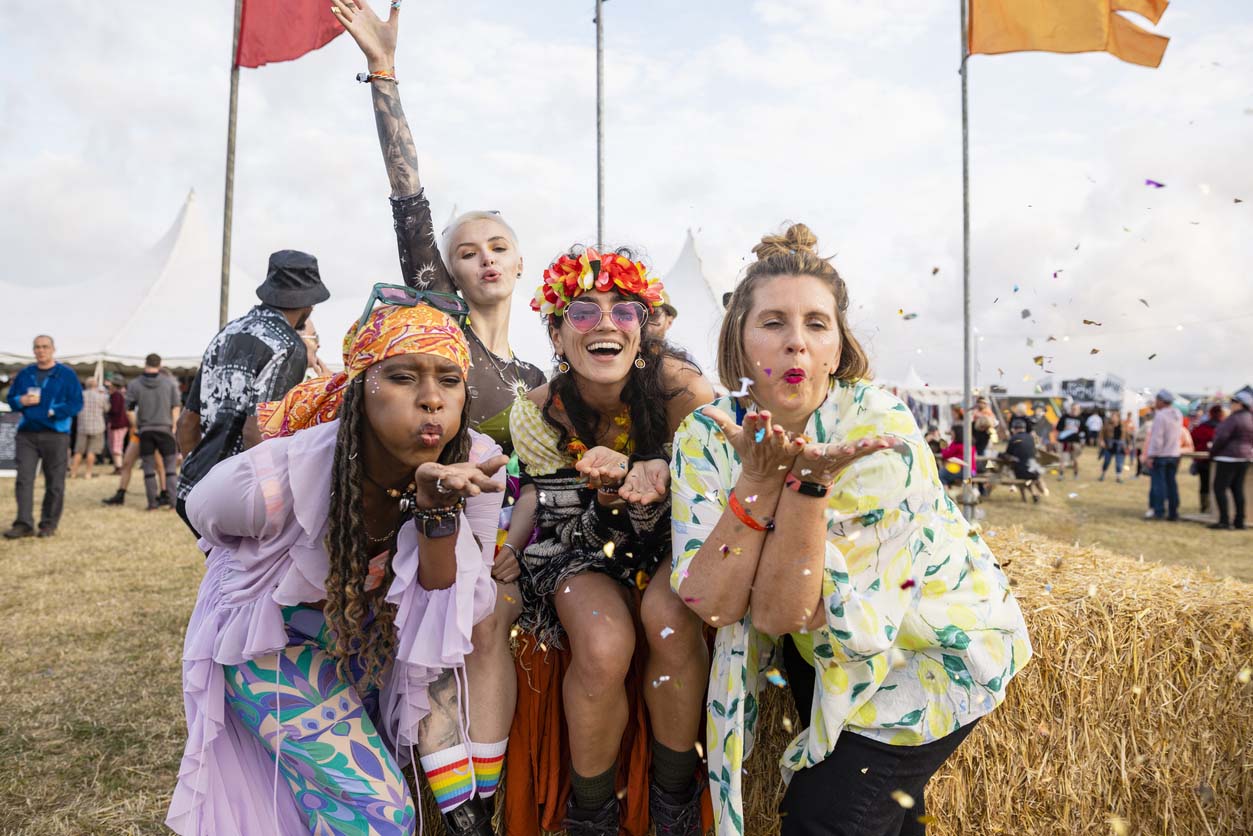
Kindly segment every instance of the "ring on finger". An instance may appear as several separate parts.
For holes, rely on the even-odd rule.
[[[443,485],[442,481],[442,477],[437,479],[435,487],[438,493],[442,494],[446,494],[452,491]]]

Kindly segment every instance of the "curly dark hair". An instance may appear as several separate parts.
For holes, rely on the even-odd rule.
[[[666,342],[646,336],[642,327],[639,356],[646,360],[645,368],[631,367],[620,398],[628,408],[630,422],[629,434],[633,453],[640,455],[661,454],[665,444],[671,441],[665,408],[667,402],[685,391],[684,387],[666,388],[664,371],[665,359],[672,359],[701,372],[691,360]],[[569,422],[578,438],[590,446],[608,429],[614,417],[600,414],[586,403],[579,391],[573,375],[557,373],[550,379],[546,400],[541,411],[545,421],[559,433],[558,447],[564,449],[572,437],[567,425],[558,419],[553,403],[559,398]],[[551,333],[560,329],[562,317],[551,314],[541,317]],[[640,254],[630,247],[620,247],[612,251],[633,261],[641,261]],[[563,254],[576,258],[581,255],[585,247],[578,244]],[[622,294],[626,299],[649,304],[635,295]]]
[[[327,626],[334,636],[331,652],[337,662],[338,673],[346,681],[354,681],[348,660],[357,655],[363,672],[358,685],[381,687],[395,654],[396,640],[394,627],[396,608],[381,596],[373,597],[367,594],[364,587],[372,555],[365,522],[362,487],[364,475],[361,451],[363,430],[367,421],[364,410],[363,376],[358,376],[347,389],[339,413],[339,424],[332,470],[332,491],[325,544],[329,556],[324,613]],[[444,464],[467,461],[471,443],[464,407],[458,432],[442,451],[438,461]],[[395,576],[389,560],[380,589],[387,590]],[[469,405],[470,395],[467,387],[465,405]]]

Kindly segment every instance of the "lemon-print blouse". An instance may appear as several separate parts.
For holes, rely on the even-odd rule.
[[[809,419],[805,435],[818,442],[851,442],[882,434],[904,443],[858,460],[838,476],[825,509],[828,530],[821,593],[827,624],[802,638],[816,669],[813,705],[808,727],[794,738],[781,760],[785,775],[823,761],[844,729],[894,745],[914,746],[936,740],[990,712],[1004,698],[1006,686],[1032,653],[1021,612],[991,552],[940,486],[935,461],[907,407],[891,394],[865,381],[833,383],[826,400]],[[760,685],[779,641],[753,628],[751,608],[741,621],[718,629],[707,697],[708,763],[718,834],[743,834],[741,769],[752,748]],[[680,595],[692,559],[718,522],[742,467],[736,454],[716,425],[698,411],[687,418],[677,431],[672,469],[673,587]],[[730,414],[744,413],[725,397],[714,404]]]

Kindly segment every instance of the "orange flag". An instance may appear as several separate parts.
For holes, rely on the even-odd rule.
[[[1127,62],[1150,67],[1159,66],[1168,42],[1167,38],[1146,31],[1117,13],[1121,11],[1136,12],[1156,24],[1168,5],[1168,0],[970,0],[969,47],[970,54],[996,54],[1021,51],[1042,51],[1062,53],[1105,51]]]

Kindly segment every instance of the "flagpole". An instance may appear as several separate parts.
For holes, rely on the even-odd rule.
[[[975,522],[975,493],[972,481],[976,454],[972,434],[972,348],[970,274],[970,224],[969,169],[968,80],[968,0],[959,0],[961,7],[961,61],[962,161],[963,283],[963,447],[965,461],[961,498],[964,514],[971,523]]]
[[[605,213],[605,170],[604,133],[604,48],[603,25],[603,0],[596,0],[595,22],[596,26],[596,116],[597,146],[597,249],[603,251],[604,243]]]
[[[219,328],[226,326],[228,313],[230,265],[236,130],[239,75],[238,53],[243,4],[243,0],[236,0],[235,10],[231,59],[231,82],[230,86],[224,205],[222,251],[219,308]]]

